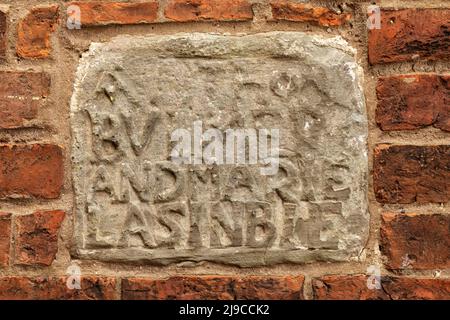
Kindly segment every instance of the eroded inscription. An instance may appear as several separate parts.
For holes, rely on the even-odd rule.
[[[277,32],[250,36],[224,36],[204,34],[184,34],[172,36],[122,37],[105,44],[93,44],[89,52],[81,59],[72,103],[73,165],[76,200],[75,236],[77,256],[102,260],[137,261],[159,263],[210,261],[248,266],[317,260],[346,260],[359,254],[367,238],[368,220],[366,194],[367,182],[366,112],[353,50],[340,38],[327,39],[300,33]],[[279,129],[279,157],[276,174],[261,175],[261,164],[256,162],[241,164],[197,162],[189,163],[174,162],[170,155],[175,145],[170,135],[181,128],[190,131],[200,120],[205,130],[213,128],[225,132],[230,129]],[[206,142],[196,148],[207,149]]]

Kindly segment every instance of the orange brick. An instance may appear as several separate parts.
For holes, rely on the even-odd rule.
[[[348,13],[336,13],[325,7],[316,6],[309,4],[286,1],[275,1],[271,3],[273,19],[278,20],[282,20],[300,22],[307,22],[325,26],[339,26],[350,20],[352,14]]]
[[[253,20],[253,13],[251,4],[245,0],[170,0],[165,10],[165,15],[168,19],[180,22],[199,21],[205,20],[220,21],[238,21]]]
[[[428,146],[402,145],[379,145],[374,152],[373,176],[374,182],[374,189],[377,200],[382,203],[397,203],[404,204],[417,202],[418,203],[444,203],[450,200],[450,145]]]
[[[95,1],[91,2],[73,2],[68,4],[80,7],[81,21],[81,29],[85,26],[95,26],[116,24],[117,25],[153,23],[157,18],[158,9],[159,5],[158,2],[145,2],[135,3],[113,2],[106,2]]]
[[[28,15],[19,23],[18,29],[17,52],[18,55],[23,58],[45,58],[49,56],[51,51],[51,45],[50,36],[55,31],[58,21],[58,5],[32,9]]]

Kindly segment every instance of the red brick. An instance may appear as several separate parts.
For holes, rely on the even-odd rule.
[[[388,295],[383,290],[369,289],[367,283],[368,278],[364,275],[345,276],[335,275],[337,276],[331,275],[317,279],[313,279],[312,283],[314,298],[320,300],[368,300],[389,299]]]
[[[381,251],[387,258],[386,266],[391,269],[443,269],[450,268],[450,216],[437,214],[428,215],[384,213],[382,216],[381,235],[381,243],[380,247]]]
[[[5,59],[6,57],[7,36],[7,16],[5,12],[0,11],[0,60]]]
[[[0,212],[0,267],[4,267],[8,266],[9,262],[9,256],[11,237],[11,214],[7,213],[4,213]]]
[[[106,3],[97,1],[92,2],[73,2],[68,5],[75,5],[79,7],[81,16],[81,29],[85,26],[95,26],[116,24],[117,25],[153,23],[157,18],[158,9],[159,5],[158,2],[125,3],[121,2],[110,2]]]
[[[312,281],[314,295],[315,299],[324,300],[445,300],[450,298],[450,279],[425,279],[401,277],[381,277],[381,288],[372,290],[368,288],[367,283],[368,278],[364,275],[329,275]]]
[[[60,228],[66,214],[62,211],[39,211],[32,214],[18,217],[17,218],[16,226],[15,249],[15,264],[24,265],[42,265],[47,266],[51,265],[56,256],[58,249],[58,240]]]
[[[212,300],[259,299],[263,300],[268,299],[284,300],[297,299],[302,299],[302,295],[304,276],[265,277],[263,276],[243,277],[215,276],[203,276],[199,277],[193,276],[179,276],[161,280],[145,278],[131,278],[122,280],[122,299],[127,300],[165,300],[169,299],[186,300]]]
[[[63,157],[61,148],[55,145],[39,144],[31,145],[6,145],[0,146],[0,198],[27,198],[34,197],[48,199],[54,199],[59,197],[63,182]]]
[[[50,76],[45,73],[19,72],[0,72],[0,128],[5,129],[10,129],[34,126],[29,122],[37,117],[39,108],[42,104],[44,98],[48,96],[50,92]]]
[[[36,8],[32,9],[26,17],[20,21],[18,28],[17,51],[18,56],[24,58],[45,58],[49,56],[51,51],[51,47],[50,36],[56,29],[59,17],[57,4],[52,6]]]
[[[438,60],[443,59],[448,60],[450,57],[450,43],[448,34],[450,30],[450,9],[404,9],[402,10],[381,10],[381,29],[374,29],[369,31],[368,47],[369,61],[371,64],[409,61],[418,59],[429,60]]]
[[[220,21],[238,21],[253,20],[253,13],[251,4],[245,0],[170,0],[165,10],[165,15],[168,19],[180,22],[209,20]]]
[[[351,13],[337,13],[325,7],[314,6],[310,4],[287,1],[275,1],[271,3],[273,19],[278,20],[282,20],[300,22],[307,22],[325,26],[340,26],[351,19]]]
[[[67,277],[52,277],[48,278],[40,277],[35,278],[27,277],[0,277],[0,300],[111,300],[116,299],[116,280],[113,278],[105,277],[83,276],[80,284],[81,290],[72,290],[67,287]]]
[[[450,199],[450,145],[430,146],[417,146],[407,145],[399,146],[379,145],[374,152],[373,176],[374,180],[374,189],[377,200],[382,203],[399,203],[404,204],[417,202],[418,203],[447,203]]]
[[[267,277],[261,276],[251,276],[253,277],[237,278],[234,283],[235,298],[239,300],[294,300],[303,299],[303,290],[304,276]]]
[[[450,75],[422,74],[412,74],[410,75],[404,75],[383,77],[379,79],[377,87],[378,105],[376,112],[376,120],[382,130],[409,130],[416,129],[428,126],[433,126],[445,131],[450,131]]]

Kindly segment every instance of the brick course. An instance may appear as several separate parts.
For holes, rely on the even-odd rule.
[[[40,7],[32,9],[24,19],[20,21],[18,28],[17,53],[19,57],[28,58],[40,59],[49,57],[51,53],[51,35],[56,29],[59,16],[59,6],[55,5],[48,7]]]
[[[37,118],[39,111],[50,92],[51,81],[50,77],[47,73],[37,72],[25,72],[3,71],[0,74],[0,129],[12,129],[24,127],[32,127],[33,125],[31,121]]]
[[[450,299],[449,257],[450,146],[447,142],[450,131],[450,6],[444,3],[438,8],[424,7],[424,2],[407,2],[399,9],[381,6],[381,29],[366,30],[363,10],[370,1],[347,1],[345,6],[325,1],[310,3],[292,0],[212,0],[140,0],[136,1],[53,1],[37,6],[19,0],[0,7],[0,299],[81,299],[85,300],[114,299],[368,299]],[[367,182],[374,188],[369,193],[372,225],[381,230],[373,230],[366,249],[375,262],[364,260],[347,262],[339,274],[335,263],[318,264],[313,276],[306,271],[304,276],[293,276],[283,265],[274,276],[271,268],[256,268],[231,275],[220,266],[198,266],[198,275],[186,275],[182,266],[175,269],[155,268],[155,277],[137,266],[117,266],[120,276],[109,276],[116,266],[100,267],[96,275],[82,274],[81,291],[67,288],[67,266],[76,255],[71,251],[72,230],[74,225],[70,164],[66,173],[64,161],[71,158],[68,108],[73,75],[67,68],[75,70],[78,56],[86,50],[90,42],[108,41],[111,35],[189,32],[212,32],[251,33],[282,30],[296,28],[330,36],[335,32],[343,35],[358,51],[363,66],[367,85],[364,89],[369,103],[372,141],[373,165]],[[367,285],[368,276],[359,273],[373,263],[385,267],[380,290],[371,290]],[[81,31],[66,29],[67,8],[76,4],[81,10]],[[48,125],[40,124],[41,118],[51,118]],[[380,254],[371,247],[379,244]]]
[[[195,300],[199,299],[204,300],[240,300],[244,299],[257,300],[295,300],[303,298],[302,292],[304,277],[300,276],[270,277],[263,276],[241,277],[213,276],[208,276],[198,277],[190,276],[188,277],[176,277],[160,280],[144,278],[135,278],[123,279],[122,284],[122,299],[129,300],[165,300],[169,299],[188,300]]]

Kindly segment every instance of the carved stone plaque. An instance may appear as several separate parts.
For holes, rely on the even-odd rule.
[[[311,261],[343,261],[358,257],[368,237],[367,180],[367,120],[360,72],[353,49],[340,37],[326,38],[321,36],[295,32],[275,32],[246,36],[202,34],[182,34],[170,36],[120,37],[104,44],[92,44],[90,50],[81,58],[71,105],[71,120],[73,136],[73,178],[75,190],[75,256],[90,259],[161,264],[208,261],[245,266],[258,266],[279,263],[301,263]],[[195,141],[195,130],[207,132],[210,128],[225,135],[232,130],[244,132],[278,132],[278,151],[275,171],[268,175],[261,170],[271,163],[250,160],[251,137],[244,138],[244,151],[225,147],[226,141],[217,136],[225,154],[234,150],[249,161],[203,161],[209,140]],[[177,143],[172,139],[176,132],[192,133],[192,161],[174,161],[173,153]],[[268,134],[266,144],[275,144],[275,136]],[[234,155],[226,154],[223,159],[233,159]]]

